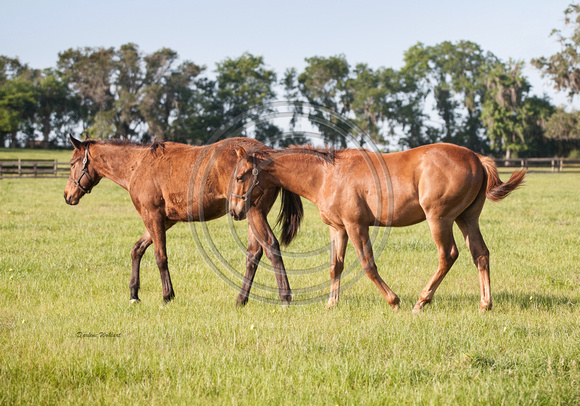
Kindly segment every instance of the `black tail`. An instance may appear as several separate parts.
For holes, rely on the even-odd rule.
[[[293,238],[297,235],[304,212],[302,202],[300,196],[294,193],[284,189],[282,189],[280,211],[277,220],[276,226],[282,224],[282,231],[280,237],[280,241],[283,246],[289,245]]]

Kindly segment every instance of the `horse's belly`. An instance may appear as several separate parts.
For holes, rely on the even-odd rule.
[[[165,210],[167,219],[173,221],[182,221],[186,222],[195,221],[209,221],[221,217],[226,214],[226,203],[225,199],[206,199],[201,203],[196,199],[186,201],[188,200],[184,198],[179,201],[172,200],[166,201]]]
[[[402,227],[413,225],[423,221],[426,219],[425,214],[422,208],[417,201],[395,202],[393,206],[394,210],[389,210],[389,205],[385,203],[382,207],[380,212],[376,211],[374,214],[381,226]]]

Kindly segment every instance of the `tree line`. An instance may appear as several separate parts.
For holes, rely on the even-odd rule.
[[[328,146],[346,147],[349,128],[334,132],[320,123],[321,119],[343,126],[336,116],[352,121],[376,143],[388,149],[409,148],[436,142],[449,142],[465,146],[477,152],[499,156],[566,156],[580,146],[580,113],[553,106],[548,98],[531,95],[531,85],[522,72],[524,61],[504,61],[471,41],[445,42],[431,46],[418,43],[404,52],[402,68],[372,67],[364,63],[351,64],[344,55],[306,58],[304,69],[289,68],[280,77],[268,67],[262,57],[246,53],[236,58],[227,58],[216,64],[213,75],[209,75],[207,68],[190,61],[181,61],[176,51],[165,48],[149,54],[142,52],[136,44],[129,43],[117,48],[86,48],[70,49],[59,53],[56,67],[42,70],[32,68],[15,57],[0,56],[0,146],[21,147],[25,146],[56,147],[66,145],[67,134],[83,129],[93,138],[121,137],[145,141],[155,138],[203,145],[219,130],[241,114],[251,111],[245,120],[256,120],[255,137],[279,145],[281,130],[275,124],[258,119],[270,102],[280,99],[290,101],[298,114],[302,102],[325,107],[308,116]],[[564,11],[565,29],[552,32],[561,45],[561,51],[551,56],[535,59],[530,62],[553,82],[557,90],[566,91],[571,99],[580,93],[580,5],[572,5]],[[303,142],[300,131],[296,130],[286,141]],[[243,121],[237,124],[243,136]]]

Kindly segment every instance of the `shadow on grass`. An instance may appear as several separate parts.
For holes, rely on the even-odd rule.
[[[506,291],[492,292],[492,298],[494,309],[503,308],[518,308],[522,310],[543,310],[568,309],[579,306],[579,300],[565,295],[552,295],[540,294],[533,292],[529,294],[519,293],[514,293]],[[440,296],[436,295],[435,300],[443,307],[459,308],[476,304],[478,305],[480,299],[479,295],[471,294],[463,294],[459,295],[444,295]]]
[[[577,307],[579,303],[578,299],[569,297],[565,295],[552,295],[538,294],[536,291],[529,294],[505,292],[507,291],[502,291],[495,294],[493,297],[496,303],[502,303],[523,309],[552,310],[556,308],[564,308]]]
[[[492,293],[494,309],[502,309],[516,308],[522,310],[537,310],[548,311],[560,309],[571,309],[579,306],[580,300],[576,297],[571,297],[564,295],[545,295],[534,293],[528,294],[503,291]],[[432,303],[426,306],[425,311],[433,308],[457,310],[462,309],[479,308],[480,297],[476,294],[436,294]],[[358,293],[350,293],[340,298],[344,305],[348,304],[349,307],[366,307],[387,308],[389,307],[385,300],[379,295],[370,295]],[[401,310],[408,310],[412,308],[417,300],[417,296],[403,294],[399,296],[401,300]]]

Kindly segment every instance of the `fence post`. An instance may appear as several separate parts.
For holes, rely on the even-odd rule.
[[[53,169],[54,176],[56,179],[57,175],[57,161],[56,159],[54,160]]]
[[[35,161],[33,164],[33,170],[34,176],[35,178],[39,177],[36,175],[38,175],[37,170],[37,164]]]
[[[4,164],[0,163],[0,179],[2,179],[3,165]]]
[[[559,172],[563,172],[563,163],[564,159],[562,158],[560,158],[559,161]]]
[[[18,159],[18,174],[20,178],[22,176],[21,163],[21,159]]]

